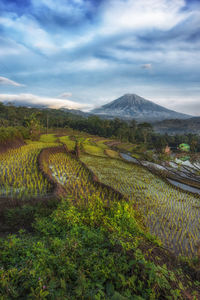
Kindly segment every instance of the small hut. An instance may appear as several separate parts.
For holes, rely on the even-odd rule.
[[[186,144],[187,143],[183,143],[181,144],[180,144],[178,148],[179,148],[180,151],[185,152],[189,152],[190,150],[190,145]]]

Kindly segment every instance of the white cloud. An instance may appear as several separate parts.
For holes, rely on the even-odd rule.
[[[60,74],[60,72],[66,71],[70,70],[70,73],[85,72],[86,71],[90,72],[95,71],[103,71],[107,69],[111,69],[113,65],[113,63],[105,60],[92,57],[81,58],[77,57],[77,59],[73,61],[59,62],[54,66],[53,65],[51,71],[55,73],[53,74]],[[82,76],[81,73],[80,74],[80,76]]]
[[[83,71],[86,70],[90,71],[97,70],[101,70],[106,69],[106,68],[111,66],[112,65],[109,61],[109,63],[101,59],[96,58],[92,57],[78,62],[78,69]],[[76,65],[76,62],[75,63]]]
[[[31,47],[39,50],[45,54],[51,54],[56,52],[58,48],[57,47],[49,33],[47,32],[42,28],[40,26],[34,19],[29,16],[23,15],[21,17],[17,17],[17,15],[13,14],[9,14],[5,17],[0,17],[0,25],[2,25],[9,33],[10,36],[14,38],[19,39],[21,43],[24,43],[28,47],[32,46]]]
[[[93,39],[96,35],[96,31],[93,29],[92,31],[91,29],[89,33],[88,31],[86,35],[73,37],[73,39],[69,38],[64,39],[62,47],[62,49],[73,50],[71,49],[83,47],[85,45],[86,45],[93,40]]]
[[[190,12],[179,12],[185,5],[185,0],[139,0],[141,1],[129,0],[126,1],[122,0],[109,0],[111,1],[106,1],[104,11],[104,32],[110,33],[127,30],[150,29],[155,28],[163,30],[168,30],[172,28],[191,14]]]
[[[0,51],[0,58],[2,58],[10,56],[18,55],[23,54],[23,55],[28,53],[27,49],[24,46],[17,43],[15,41],[8,38],[6,38],[0,37],[0,46],[1,44]]]
[[[94,39],[98,36],[101,38],[105,36],[120,33],[146,30],[148,31],[154,29],[169,30],[182,21],[191,16],[195,12],[181,10],[185,4],[185,0],[142,0],[138,1],[134,0],[108,0],[101,6],[101,22],[94,26],[89,26],[88,24],[86,31],[81,33],[82,34],[71,35],[69,30],[67,34],[52,34],[40,24],[34,17],[27,15],[23,15],[19,17],[15,14],[8,14],[3,17],[0,17],[0,23],[4,28],[8,30],[9,35],[18,39],[29,47],[32,47],[39,50],[43,53],[49,55],[57,53],[64,49],[71,50],[75,48],[79,48],[90,43]],[[55,1],[51,0],[32,0],[33,7],[37,10],[47,7],[53,11],[55,11],[61,15],[72,16],[76,19],[75,15],[79,16],[85,13],[90,7],[90,2],[81,0],[72,0],[68,1],[62,0]]]
[[[86,105],[68,100],[65,100],[57,98],[39,96],[31,94],[0,94],[0,101],[4,103],[12,102],[13,103],[17,105],[26,105],[43,106],[56,109],[62,108],[75,109],[83,109],[87,107]]]
[[[10,85],[20,87],[26,86],[24,85],[9,79],[5,77],[0,77],[0,85]]]
[[[200,116],[200,99],[199,94],[195,95],[192,93],[194,89],[189,89],[185,88],[184,91],[184,95],[181,94],[181,91],[175,90],[173,90],[167,94],[165,92],[165,96],[164,98],[162,94],[158,97],[157,97],[160,104],[166,106],[171,109],[174,110],[195,116]]]

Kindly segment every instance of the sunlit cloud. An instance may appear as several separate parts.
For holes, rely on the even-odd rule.
[[[38,106],[52,108],[57,109],[61,108],[74,109],[83,109],[87,106],[86,105],[68,100],[67,99],[65,100],[57,98],[49,97],[44,97],[31,94],[0,94],[0,101],[4,103],[14,103],[18,105],[23,105]]]
[[[0,85],[9,85],[19,87],[21,87],[26,86],[15,81],[9,79],[5,77],[0,77]]]
[[[190,15],[190,12],[181,12],[181,10],[185,5],[185,0],[139,0],[141,1],[129,0],[126,1],[122,0],[111,0],[105,2],[105,10],[103,19],[104,21],[104,30],[108,33],[127,30],[156,29],[165,30],[169,30],[185,19]]]

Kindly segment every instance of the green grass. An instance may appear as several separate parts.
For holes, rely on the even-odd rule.
[[[128,143],[120,143],[115,146],[120,150],[123,150],[131,152],[131,151],[135,149],[136,148],[132,145],[134,144]]]
[[[69,151],[73,151],[75,147],[76,142],[74,141],[76,140],[72,140],[70,136],[64,136],[59,138],[60,142],[64,143],[67,147],[67,148]]]
[[[107,139],[98,139],[100,140],[97,139],[93,141],[95,142],[95,144],[99,147],[105,150],[105,149],[109,149],[109,148],[105,143],[105,142],[109,142],[111,140]]]
[[[119,155],[119,153],[115,151],[109,149],[105,149],[105,153],[108,157],[115,158],[120,158]]]
[[[93,155],[105,157],[104,150],[105,149],[101,146],[99,146],[93,142],[90,138],[88,138],[82,141],[81,142],[83,150],[85,153]]]
[[[123,152],[123,151],[128,152],[130,152],[132,156],[138,159],[139,159],[143,158],[144,154],[144,153],[146,150],[145,146],[143,145],[137,145],[136,143],[136,145],[129,143],[120,143],[116,145],[116,148]]]
[[[40,136],[40,140],[38,141],[45,143],[57,143],[57,139],[54,134],[43,134]]]

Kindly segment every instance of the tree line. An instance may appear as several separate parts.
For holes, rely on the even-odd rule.
[[[181,135],[176,135],[172,136],[167,134],[161,134],[155,133],[151,124],[146,122],[138,123],[134,120],[126,121],[116,118],[111,120],[103,119],[93,115],[86,117],[72,113],[72,112],[60,109],[59,110],[53,109],[45,109],[22,107],[17,107],[11,104],[7,105],[0,103],[0,126],[5,128],[12,127],[18,128],[22,135],[28,137],[35,139],[39,136],[40,132],[43,132],[49,128],[55,129],[58,128],[64,128],[69,127],[73,129],[108,138],[116,138],[123,142],[139,143],[143,143],[147,149],[156,149],[157,151],[161,151],[168,145],[174,145],[174,149],[179,143],[189,143],[193,152],[200,151],[200,140],[199,136],[193,134]]]

